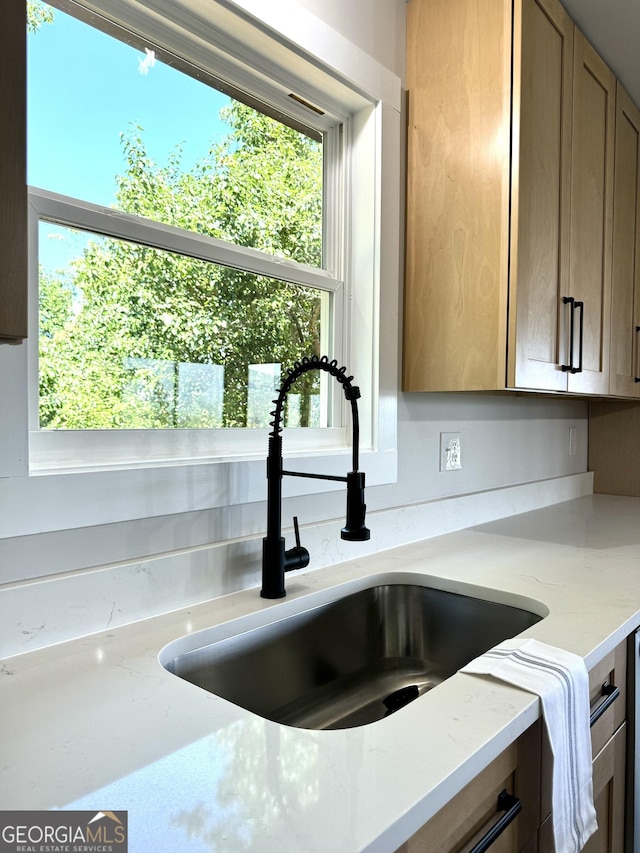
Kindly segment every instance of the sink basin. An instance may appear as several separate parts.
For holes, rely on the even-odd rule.
[[[231,637],[198,645],[198,635],[190,635],[187,647],[178,640],[164,648],[159,659],[168,671],[259,716],[282,724],[311,729],[341,729],[368,724],[385,717],[442,682],[475,657],[539,621],[543,616],[522,608],[412,583],[385,583],[357,591],[346,596]]]

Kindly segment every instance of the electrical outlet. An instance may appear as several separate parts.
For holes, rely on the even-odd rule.
[[[569,455],[572,456],[576,454],[576,444],[577,440],[576,435],[576,428],[572,427],[573,428],[569,428]]]
[[[440,433],[440,471],[445,471],[460,470],[462,467],[461,450],[461,440],[460,433]]]

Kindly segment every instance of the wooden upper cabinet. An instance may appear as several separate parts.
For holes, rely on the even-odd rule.
[[[524,0],[515,7],[514,33],[513,154],[513,198],[511,232],[511,251],[508,386],[561,391],[567,389],[567,374],[561,367],[568,359],[567,320],[569,313],[562,299],[569,294],[569,254],[570,174],[572,120],[574,24],[559,2]]]
[[[567,359],[566,322],[561,296],[568,294],[572,96],[574,24],[557,0],[456,0],[411,0],[408,7],[408,146],[407,229],[404,346],[404,390],[499,390],[508,387],[566,391],[567,375],[560,366]]]
[[[407,230],[404,331],[404,389],[411,391],[461,390],[505,387],[510,170],[509,155],[510,125],[511,5],[493,0],[412,0],[408,6],[407,46],[408,132]]]
[[[573,117],[571,171],[571,222],[569,294],[584,305],[584,335],[576,334],[574,359],[582,368],[581,373],[569,374],[568,390],[572,391],[607,395],[609,388],[610,311],[612,248],[614,150],[616,81],[614,74],[576,28],[574,44]]]
[[[612,235],[615,78],[575,27],[559,0],[411,0],[408,7],[408,140],[407,231],[404,336],[404,389],[410,391],[523,389],[608,394]]]
[[[27,337],[27,206],[26,183],[26,3],[22,0],[3,0],[0,4],[0,79],[2,83],[0,94],[1,113],[0,118],[0,342],[18,342]]]
[[[640,112],[618,82],[616,103],[615,175],[614,183],[613,252],[612,279],[611,322],[610,394],[619,396],[640,397],[640,334]]]

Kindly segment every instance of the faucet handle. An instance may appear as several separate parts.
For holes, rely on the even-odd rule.
[[[285,551],[284,571],[290,571],[300,569],[306,567],[309,563],[310,556],[308,551],[305,547],[301,546],[298,519],[295,515],[293,519],[295,539],[296,539],[296,546]]]
[[[296,543],[296,548],[301,548],[300,534],[299,531],[298,516],[293,517],[294,532]]]

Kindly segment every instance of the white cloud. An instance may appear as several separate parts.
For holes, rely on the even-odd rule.
[[[145,47],[145,55],[144,59],[140,59],[138,69],[139,73],[143,75],[147,75],[150,68],[153,68],[156,62],[155,52]]]

